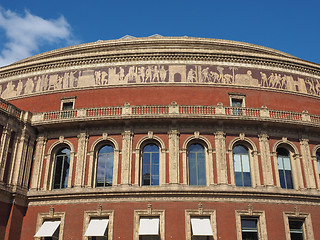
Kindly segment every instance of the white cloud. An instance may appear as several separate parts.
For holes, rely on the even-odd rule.
[[[70,44],[74,41],[72,40],[71,27],[63,16],[56,19],[47,20],[35,15],[32,15],[29,11],[25,11],[24,17],[18,14],[9,10],[5,10],[0,5],[0,28],[5,34],[6,41],[3,48],[0,53],[0,66],[8,65],[14,62],[38,53],[40,47],[49,44],[53,44],[62,40],[66,43],[65,46]]]

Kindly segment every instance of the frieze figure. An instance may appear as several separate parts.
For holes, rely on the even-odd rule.
[[[168,82],[185,82],[190,84],[195,83],[212,84],[216,84],[259,87],[285,90],[295,92],[320,96],[320,80],[311,78],[306,79],[298,76],[267,71],[256,71],[233,66],[227,67],[223,66],[195,65],[148,65],[146,66],[129,66],[109,67],[97,69],[78,70],[61,73],[50,74],[46,74],[13,81],[0,85],[3,91],[0,95],[4,98],[11,98],[17,96],[49,91],[76,88],[125,84],[142,84]]]

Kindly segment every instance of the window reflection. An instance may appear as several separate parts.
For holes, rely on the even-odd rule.
[[[188,148],[188,153],[189,173],[189,185],[206,185],[206,173],[205,160],[205,156],[204,147],[200,144],[191,144]]]
[[[57,153],[55,157],[54,177],[53,178],[53,189],[60,189],[67,188],[68,182],[68,178],[70,163],[70,149],[68,148],[61,148]]]
[[[249,187],[253,186],[252,185],[251,180],[250,165],[250,161],[248,149],[244,146],[240,145],[238,145],[233,148],[234,172],[235,174],[235,182],[236,186]]]
[[[281,188],[288,189],[293,189],[292,173],[290,156],[289,153],[289,151],[283,148],[278,148],[277,151],[277,158],[279,174]]]
[[[114,151],[113,147],[109,145],[104,145],[106,146],[101,147],[98,153],[97,165],[97,169],[96,186],[99,187],[112,186],[113,176],[114,153]]]
[[[155,144],[148,144],[143,148],[142,157],[142,185],[159,185],[159,147]]]

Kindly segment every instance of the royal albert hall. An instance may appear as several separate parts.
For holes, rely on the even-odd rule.
[[[0,69],[0,240],[47,240],[51,239],[78,240],[257,240],[320,240],[320,98],[320,65],[300,59],[280,51],[247,43],[223,40],[186,37],[165,37],[155,35],[147,38],[124,37],[117,40],[100,41],[63,48],[30,57]]]

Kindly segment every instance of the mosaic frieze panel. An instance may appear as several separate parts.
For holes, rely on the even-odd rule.
[[[99,86],[126,85],[130,84],[173,83],[187,83],[185,84],[199,83],[213,85],[217,84],[222,85],[247,86],[262,88],[278,89],[320,96],[320,79],[301,77],[301,76],[263,70],[242,68],[238,67],[218,66],[194,65],[137,65],[135,66],[124,66],[79,70],[58,73],[46,74],[8,82],[0,84],[0,93],[2,98],[6,99],[26,95],[56,91],[67,89],[88,88]]]

